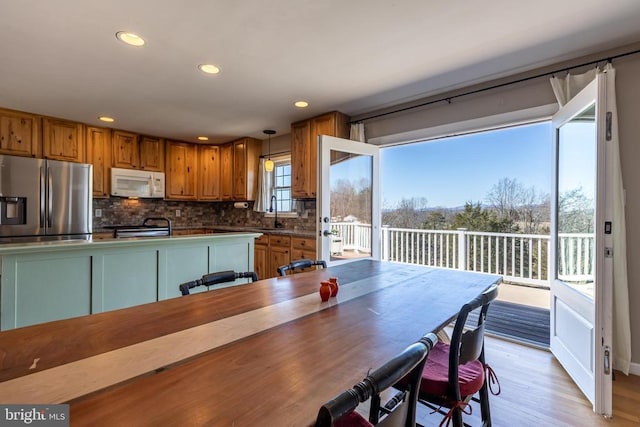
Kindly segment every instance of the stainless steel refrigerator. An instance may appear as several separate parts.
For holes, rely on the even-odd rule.
[[[92,235],[92,165],[85,164],[12,156],[0,155],[0,243],[65,239],[87,239]]]

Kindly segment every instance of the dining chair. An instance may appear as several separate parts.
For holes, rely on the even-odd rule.
[[[418,394],[418,402],[441,414],[445,417],[440,424],[452,422],[454,427],[468,426],[463,420],[462,413],[471,414],[470,400],[480,404],[482,427],[491,427],[491,420],[489,400],[489,391],[496,395],[500,393],[499,383],[492,368],[485,362],[484,351],[484,332],[486,315],[490,305],[498,296],[498,285],[495,284],[486,291],[462,306],[456,319],[449,343],[439,341],[434,345],[424,366]],[[473,325],[466,325],[468,315],[475,310],[479,310],[477,324]],[[493,390],[494,384],[498,390]]]
[[[201,279],[199,279],[183,283],[178,286],[183,296],[190,294],[190,289],[200,286],[210,286],[222,283],[232,282],[240,278],[250,278],[254,282],[258,280],[258,275],[254,272],[237,272],[231,270],[227,271],[221,271],[203,275]]]
[[[429,352],[437,342],[436,334],[429,333],[374,371],[370,373],[361,381],[349,389],[341,393],[323,405],[318,412],[315,427],[368,427],[372,426],[389,427],[415,427],[415,415],[418,389],[421,378],[421,373]],[[355,411],[358,405],[370,399],[369,420]],[[405,377],[409,380],[402,391],[392,389],[396,383]],[[383,406],[381,402],[381,394],[387,390],[394,391],[393,395]]]
[[[289,271],[301,270],[315,266],[320,266],[323,268],[327,268],[325,260],[321,260],[299,259],[301,260],[296,260],[286,265],[281,266],[277,268],[278,274],[281,276],[286,276],[288,270]]]

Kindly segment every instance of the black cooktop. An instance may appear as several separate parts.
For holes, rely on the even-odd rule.
[[[165,236],[172,236],[172,229],[171,222],[168,218],[160,217],[151,217],[145,219],[141,225],[123,225],[105,226],[106,229],[113,229],[113,238],[126,237],[142,237]]]

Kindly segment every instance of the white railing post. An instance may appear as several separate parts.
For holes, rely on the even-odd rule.
[[[462,270],[466,270],[467,253],[466,242],[466,234],[467,228],[457,228],[458,234],[457,233],[458,240],[458,269]]]
[[[390,243],[389,238],[389,226],[387,225],[383,225],[382,228],[382,260],[387,261],[389,260],[389,247]]]

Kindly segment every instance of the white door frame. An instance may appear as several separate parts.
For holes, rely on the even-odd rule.
[[[364,258],[356,258],[352,260],[331,261],[330,250],[330,235],[324,235],[330,232],[330,159],[331,150],[369,156],[372,156],[372,198],[371,202],[372,212],[371,258],[380,260],[380,241],[381,223],[379,165],[379,147],[355,141],[322,135],[318,139],[318,178],[317,199],[319,203],[317,207],[318,217],[317,229],[318,233],[317,246],[317,251],[319,258],[325,260],[329,266],[359,260]]]
[[[605,247],[612,247],[612,234],[605,234],[605,221],[611,221],[611,208],[606,200],[606,184],[607,180],[605,144],[606,113],[604,77],[600,72],[595,79],[556,113],[552,119],[554,130],[554,170],[551,203],[551,233],[549,270],[551,307],[550,348],[558,360],[591,402],[596,413],[609,416],[612,412],[611,375],[611,356],[612,276],[612,258],[605,255]],[[558,129],[594,102],[596,106],[596,143],[595,228],[595,268],[594,277],[595,287],[593,300],[557,279],[557,255],[558,163]],[[590,342],[580,341],[577,330],[585,331],[591,327]]]

